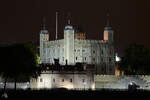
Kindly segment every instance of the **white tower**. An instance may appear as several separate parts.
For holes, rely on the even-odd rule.
[[[114,39],[113,40],[113,35],[114,31],[113,31],[111,26],[109,24],[109,19],[107,19],[107,24],[104,29],[104,40],[110,42],[108,43],[113,43]],[[109,17],[109,15],[106,16]]]
[[[104,28],[104,40],[110,42],[108,43],[113,43],[113,31],[111,27],[107,26]]]
[[[45,62],[47,57],[46,56],[44,52],[45,50],[46,52],[45,45],[43,44],[46,44],[44,43],[49,41],[49,34],[47,29],[46,31],[45,24],[45,19],[43,19],[43,26],[40,32],[40,63],[47,63]]]
[[[64,57],[68,65],[69,64],[74,64],[74,31],[73,26],[70,25],[70,20],[68,20],[68,24],[69,25],[65,26],[64,33]]]

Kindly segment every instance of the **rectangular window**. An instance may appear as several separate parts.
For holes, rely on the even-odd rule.
[[[43,80],[44,79],[40,78],[40,82],[43,82]]]
[[[93,58],[94,63],[95,62],[95,58]]]
[[[54,77],[53,82],[55,82],[55,78]]]
[[[64,79],[62,79],[62,82],[64,82]]]
[[[102,56],[101,61],[103,64],[104,62],[104,58]]]
[[[112,69],[112,68],[109,69],[111,73]]]
[[[93,54],[95,54],[95,50],[93,50]]]
[[[85,79],[82,79],[82,82],[85,83]]]
[[[85,60],[86,62],[86,58],[85,56]]]
[[[101,50],[101,54],[103,54],[103,50]]]
[[[76,59],[77,61],[77,56]]]
[[[70,79],[70,82],[72,82],[72,79]]]
[[[112,50],[110,50],[110,56],[112,54]]]
[[[112,62],[112,60],[113,59],[109,58],[109,62]]]

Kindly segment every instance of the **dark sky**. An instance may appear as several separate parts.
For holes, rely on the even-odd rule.
[[[59,15],[58,19],[59,19],[58,25],[59,29],[58,38],[63,38],[63,28],[67,22],[68,14],[69,12],[70,14],[71,23],[76,27],[80,25],[85,33],[86,31],[88,39],[103,39],[103,35],[104,27],[106,24],[106,18],[108,11],[110,15],[110,23],[114,30],[114,34],[116,51],[119,52],[119,55],[122,55],[125,48],[131,43],[138,43],[143,44],[150,47],[150,11],[149,0],[88,0],[32,0],[1,0],[0,3],[0,43],[14,42],[35,41],[39,41],[39,34],[42,24],[42,19],[44,15],[46,18],[46,26],[49,31],[50,35],[50,39],[54,39],[55,35],[55,12],[58,11]]]

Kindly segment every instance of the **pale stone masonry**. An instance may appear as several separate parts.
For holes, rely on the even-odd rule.
[[[95,89],[98,90],[96,89],[101,89],[105,88],[106,90],[106,88],[111,89],[128,89],[128,85],[131,83],[129,82],[133,82],[140,86],[139,89],[141,89],[150,90],[150,76],[148,75],[125,75],[121,76],[109,75],[94,75],[94,79]]]
[[[32,78],[30,81],[30,85],[32,89],[40,89],[47,88],[45,89],[59,88],[76,89],[80,90],[87,89],[94,89],[94,78],[95,66],[93,65],[82,64],[70,65],[61,65],[57,64],[53,65],[47,64],[41,64],[40,66],[42,69],[42,71],[41,75],[37,78]]]
[[[40,58],[41,68],[45,68],[46,65],[46,70],[41,72],[43,73],[36,79],[33,78],[30,83],[31,83],[31,87],[32,89],[51,88],[57,88],[78,89],[93,89],[95,88],[94,75],[105,74],[110,75],[114,75],[115,73],[115,53],[114,47],[113,34],[114,34],[112,29],[108,24],[104,29],[104,39],[102,40],[91,40],[86,38],[86,34],[81,32],[76,32],[72,25],[70,23],[70,19],[68,25],[65,26],[64,31],[64,39],[48,40],[51,35],[46,29],[44,24],[43,28],[40,32]],[[59,62],[55,63],[54,58],[56,62],[56,58]]]
[[[97,70],[96,71],[97,74],[107,74],[114,75],[115,73],[115,58],[113,36],[113,31],[111,27],[110,26],[106,26],[104,29],[104,40],[91,40],[84,38],[75,38],[75,34],[79,34],[80,33],[75,33],[75,30],[72,25],[69,24],[65,26],[64,31],[64,39],[60,39],[51,41],[49,39],[50,33],[44,28],[41,30],[40,35],[40,59],[41,63],[47,63],[51,64],[54,63],[54,59],[59,59],[59,63],[62,65],[65,65],[66,63],[70,65],[75,65],[75,63],[79,62],[89,64],[95,64]]]

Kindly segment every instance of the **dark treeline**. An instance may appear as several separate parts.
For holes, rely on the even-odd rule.
[[[149,75],[150,73],[150,49],[144,46],[145,45],[137,44],[132,44],[125,50],[125,54],[123,58],[122,56],[122,59],[119,63],[119,69],[125,72],[125,74],[131,75],[130,74],[134,75],[132,74],[137,75]]]
[[[0,74],[3,79],[5,79],[5,83],[7,81],[12,81],[16,83],[16,82],[21,81],[30,81],[28,80],[32,77],[36,77],[38,75],[37,70],[37,62],[38,56],[36,52],[36,47],[33,43],[29,42],[25,43],[22,43],[9,45],[0,47]]]

